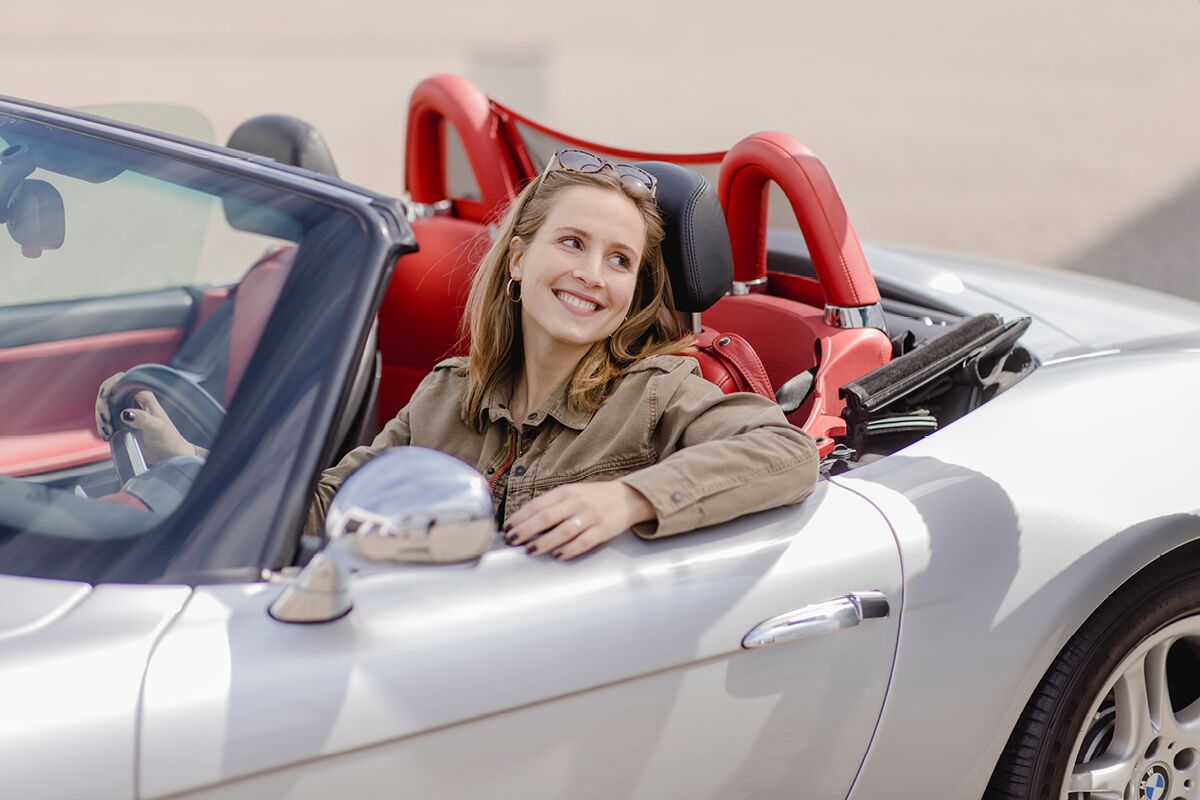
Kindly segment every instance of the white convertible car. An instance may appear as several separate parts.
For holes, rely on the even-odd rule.
[[[922,800],[981,797],[1168,800],[1200,796],[1200,496],[1193,460],[1200,451],[1200,304],[1074,275],[860,245],[828,173],[798,141],[780,133],[754,134],[723,152],[678,157],[599,146],[548,130],[449,75],[419,86],[410,113],[404,202],[339,182],[318,135],[298,121],[274,116],[247,123],[224,148],[17,100],[0,104],[0,476],[0,786],[9,798],[768,798]],[[482,477],[427,450],[394,450],[360,470],[337,497],[325,538],[300,535],[316,474],[396,412],[431,365],[452,350],[465,287],[494,214],[562,143],[643,162],[662,177],[672,279],[681,310],[730,357],[701,359],[705,376],[726,387],[752,377],[819,443],[824,477],[808,501],[658,542],[624,536],[575,563],[533,558],[499,543]],[[151,388],[187,436],[209,452],[146,468],[135,436],[120,429],[101,439],[92,418],[97,386],[120,370],[114,403]],[[767,233],[769,184],[780,189]]]

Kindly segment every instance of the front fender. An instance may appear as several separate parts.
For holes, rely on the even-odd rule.
[[[1162,555],[1200,538],[1200,489],[1186,477],[1194,474],[1190,454],[1200,452],[1200,424],[1183,417],[1170,426],[1170,447],[1156,448],[1130,421],[1153,391],[1168,397],[1194,397],[1200,390],[1200,353],[1150,353],[1070,362],[1042,368],[992,402],[907,449],[834,480],[874,503],[891,522],[902,557],[905,588],[897,657],[880,724],[851,797],[979,798],[1025,704],[1061,648],[1113,591]]]

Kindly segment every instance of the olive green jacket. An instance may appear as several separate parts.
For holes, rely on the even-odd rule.
[[[700,376],[696,361],[683,356],[657,356],[644,359],[629,369],[616,389],[595,414],[573,411],[567,406],[565,386],[525,419],[515,425],[508,410],[508,391],[487,398],[481,413],[485,418],[482,435],[462,423],[458,404],[466,383],[463,357],[444,360],[422,382],[406,405],[369,446],[354,449],[337,465],[322,474],[306,525],[306,533],[318,533],[333,494],[354,470],[387,447],[417,445],[444,451],[477,468],[488,479],[500,523],[535,497],[566,483],[620,479],[644,495],[656,511],[656,520],[636,526],[635,533],[646,538],[666,536],[718,523],[749,512],[797,502],[811,494],[817,481],[818,459],[814,441],[787,421],[778,406],[763,397],[747,393],[725,394]]]

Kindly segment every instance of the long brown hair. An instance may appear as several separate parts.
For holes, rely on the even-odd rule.
[[[520,304],[511,302],[507,295],[512,238],[530,243],[547,217],[556,197],[569,187],[588,186],[620,193],[635,204],[645,224],[646,241],[628,316],[611,336],[594,343],[573,371],[567,391],[568,404],[575,410],[595,412],[615,388],[625,370],[641,358],[684,351],[694,346],[692,335],[681,333],[661,249],[664,232],[663,220],[652,196],[626,187],[610,170],[587,174],[558,170],[532,180],[512,202],[499,225],[493,243],[473,277],[461,329],[462,336],[470,338],[469,360],[466,368],[467,384],[459,405],[464,423],[480,432],[483,426],[480,414],[485,398],[500,385],[515,385],[523,357],[520,321]]]

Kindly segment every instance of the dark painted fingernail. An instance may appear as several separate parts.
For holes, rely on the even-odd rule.
[[[108,424],[112,422],[108,415],[102,412],[100,415],[102,422]]]
[[[514,525],[510,522],[505,522],[503,526],[503,530],[506,532],[510,531],[513,526]]]
[[[562,560],[564,556],[562,552],[557,552],[553,554],[553,556],[556,560]]]
[[[504,539],[507,544],[512,545],[516,542],[516,534],[510,534],[506,536],[505,535]]]
[[[131,410],[127,409],[121,412],[121,419],[126,422],[130,422],[134,421],[135,417],[134,412]]]
[[[527,554],[536,554],[536,544],[531,544],[527,546],[526,551]]]

